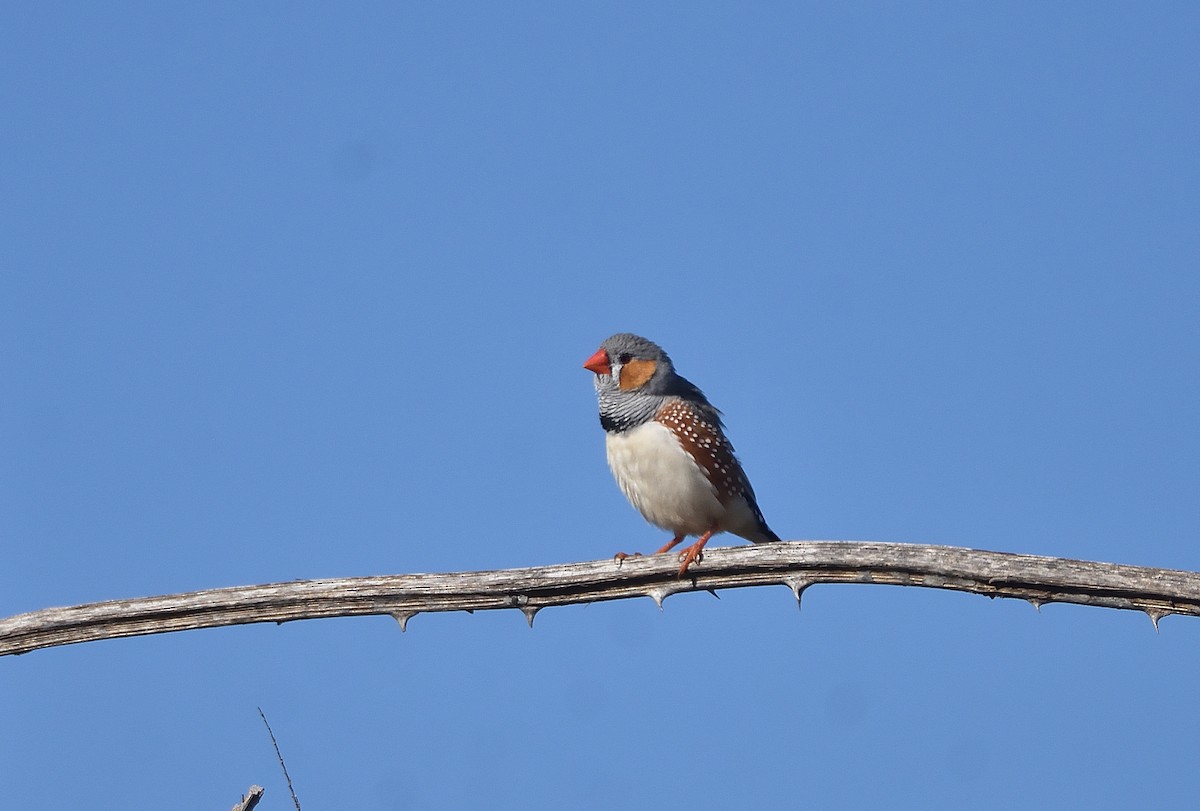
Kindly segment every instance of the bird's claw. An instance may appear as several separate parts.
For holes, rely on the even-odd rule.
[[[678,577],[683,578],[691,564],[701,562],[704,556],[702,551],[693,547],[689,547],[678,554],[678,557],[681,562]]]
[[[642,557],[642,553],[638,552],[632,553],[619,552],[614,555],[614,559],[617,563],[619,568],[623,564],[624,560],[631,557],[637,558],[638,557]]]

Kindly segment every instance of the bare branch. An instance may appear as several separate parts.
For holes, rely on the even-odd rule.
[[[648,596],[658,603],[673,593],[777,584],[787,585],[796,596],[815,583],[867,583],[929,587],[1028,600],[1036,606],[1056,602],[1145,611],[1155,623],[1168,614],[1200,615],[1200,573],[947,547],[887,543],[812,541],[710,549],[684,579],[677,578],[678,562],[673,554],[629,559],[620,564],[612,560],[507,570],[314,580],[220,589],[41,610],[0,620],[0,655],[17,654],[48,647],[102,639],[250,623],[367,615],[392,615],[403,627],[415,613],[514,608],[522,611],[532,625],[534,615],[543,607]]]
[[[296,811],[301,811],[301,807],[295,792],[284,760],[272,729],[261,707],[258,707],[257,710],[267,729],[285,779]]]
[[[232,811],[252,811],[257,806],[263,795],[264,789],[257,785],[252,785],[249,789],[247,794],[236,804],[232,807]]]

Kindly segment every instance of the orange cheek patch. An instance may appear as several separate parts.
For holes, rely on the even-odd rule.
[[[652,360],[631,360],[623,366],[620,374],[619,387],[623,390],[631,390],[639,388],[647,382],[654,374],[656,367],[656,362]]]

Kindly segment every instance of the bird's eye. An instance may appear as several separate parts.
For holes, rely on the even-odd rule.
[[[618,360],[622,365],[628,363],[632,359],[632,355],[627,352],[623,353],[619,353]]]

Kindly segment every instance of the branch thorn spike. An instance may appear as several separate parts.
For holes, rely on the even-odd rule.
[[[525,605],[520,607],[521,612],[525,615],[529,626],[532,630],[534,623],[534,619],[537,613],[540,611],[540,607]]]
[[[1028,601],[1039,614],[1041,609],[1041,608],[1044,603],[1043,601],[1036,599],[1030,598]]]
[[[719,599],[721,598],[715,589],[709,588],[711,589],[706,589],[707,592],[711,594],[714,598]]]
[[[648,591],[647,595],[653,599],[661,611],[663,610],[663,603],[666,597],[674,593],[674,589],[664,586],[659,586]]]
[[[391,615],[398,623],[403,634],[406,630],[407,622],[419,612],[396,612]]]
[[[812,583],[812,581],[799,577],[789,577],[783,581],[791,590],[797,603],[797,609],[801,611],[802,605],[802,594]]]
[[[1156,633],[1159,633],[1159,622],[1163,617],[1167,616],[1172,612],[1155,609],[1147,609],[1146,612],[1152,622]]]

